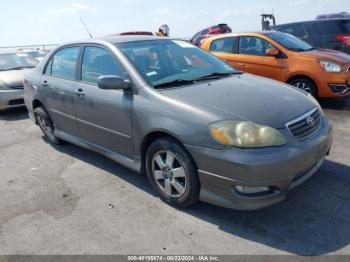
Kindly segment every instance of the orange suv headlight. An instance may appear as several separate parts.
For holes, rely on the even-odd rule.
[[[340,72],[341,70],[341,65],[338,64],[330,61],[324,60],[318,60],[319,65],[322,67],[325,72]]]

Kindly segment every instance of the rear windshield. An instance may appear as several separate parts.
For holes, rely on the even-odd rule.
[[[317,23],[316,22],[313,26],[317,32],[321,34],[322,35],[331,35],[346,34],[350,33],[350,20],[341,20],[337,21],[328,21]]]

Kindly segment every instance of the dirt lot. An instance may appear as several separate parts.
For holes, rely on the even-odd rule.
[[[311,254],[316,255],[333,253],[350,255],[350,99],[345,104],[324,102],[325,111],[334,124],[334,144],[330,156],[316,175],[303,185],[292,191],[285,202],[267,209],[253,212],[238,212],[200,203],[188,210],[177,210],[161,202],[154,194],[145,177],[130,171],[105,157],[69,144],[57,147],[52,146],[43,140],[42,133],[28,118],[24,109],[12,110],[0,113],[0,254],[258,254]],[[108,208],[111,203],[115,208]]]

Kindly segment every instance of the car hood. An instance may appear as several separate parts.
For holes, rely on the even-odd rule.
[[[322,59],[338,63],[338,64],[342,65],[350,63],[350,55],[340,52],[334,50],[324,49],[315,49],[313,50],[300,53],[302,56],[306,57],[310,57],[318,59]]]
[[[23,86],[23,82],[24,74],[23,70],[12,70],[8,71],[1,71],[0,74],[0,81],[10,87],[18,87]]]
[[[246,73],[239,76],[235,76],[215,81],[177,88],[161,90],[161,92],[171,98],[216,115],[217,120],[231,119],[236,120],[248,120],[258,124],[270,126],[276,128],[284,128],[286,123],[302,115],[316,106],[307,96],[305,93],[293,87],[283,83],[265,78],[251,75]]]

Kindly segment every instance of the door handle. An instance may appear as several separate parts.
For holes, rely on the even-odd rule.
[[[245,66],[245,64],[243,63],[237,63],[238,66]]]
[[[75,92],[77,96],[84,96],[85,94],[82,88],[79,88],[74,91]]]

